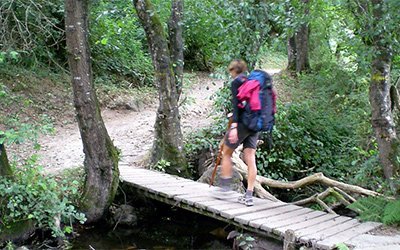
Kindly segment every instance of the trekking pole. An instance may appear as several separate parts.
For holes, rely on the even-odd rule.
[[[225,135],[224,137],[221,141],[219,145],[219,149],[217,157],[215,163],[211,178],[210,182],[210,186],[212,186],[214,181],[217,170],[218,165],[219,166],[222,156],[223,146],[224,148]],[[227,131],[228,132],[233,121],[232,113],[229,113],[227,116],[228,120],[229,119],[226,132]]]

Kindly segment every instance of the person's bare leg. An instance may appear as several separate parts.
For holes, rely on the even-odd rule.
[[[257,170],[255,158],[255,154],[256,150],[251,148],[245,148],[244,151],[244,158],[245,162],[248,167],[248,183],[247,190],[252,191],[254,190],[254,186],[256,178],[257,172]]]
[[[221,177],[223,178],[227,178],[232,177],[232,160],[231,158],[234,151],[234,150],[225,145],[223,147],[223,153],[221,161]]]
[[[226,192],[231,190],[232,176],[232,162],[231,157],[233,153],[234,150],[225,145],[223,147],[223,153],[221,161],[221,166],[220,183],[220,187],[221,187],[223,192]]]

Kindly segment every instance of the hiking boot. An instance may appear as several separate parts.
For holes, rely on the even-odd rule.
[[[231,186],[223,186],[221,187],[217,187],[214,191],[213,189],[212,193],[215,198],[225,198],[226,196],[232,192],[232,191],[230,187]]]
[[[245,204],[247,206],[252,206],[254,205],[253,198],[252,196],[248,196],[242,195],[244,196],[241,196],[238,198],[238,202],[242,204]]]

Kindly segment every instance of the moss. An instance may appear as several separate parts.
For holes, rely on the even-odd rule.
[[[107,206],[111,205],[114,199],[119,183],[119,167],[118,169],[119,156],[120,152],[119,151],[113,144],[110,138],[109,137],[106,141],[106,145],[108,153],[111,158],[113,166],[112,171],[113,179],[111,185],[110,194],[107,202]]]
[[[35,230],[35,225],[33,221],[31,220],[27,220],[29,221],[22,221],[16,222],[10,225],[3,230],[5,231],[1,231],[0,238],[0,242],[11,241],[20,241],[27,240],[32,232]]]
[[[169,162],[170,166],[164,170],[168,173],[178,175],[184,177],[189,177],[188,166],[186,159],[184,154],[178,150],[175,146],[165,142],[159,139],[155,142],[155,146],[153,147],[152,166],[162,159]]]
[[[151,24],[152,28],[153,26],[153,31],[158,35],[164,38],[165,40],[165,35],[164,31],[163,26],[159,17],[151,1],[149,0],[145,0],[146,3],[145,3],[147,10],[146,10],[149,14],[150,12]]]

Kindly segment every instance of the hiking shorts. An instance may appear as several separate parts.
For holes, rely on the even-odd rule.
[[[233,144],[229,142],[229,133],[226,133],[224,140],[225,145],[232,149],[236,149],[239,145],[243,143],[243,148],[249,148],[256,149],[259,136],[259,132],[255,132],[247,129],[242,123],[238,123],[237,131],[238,133],[238,140],[237,142]]]

